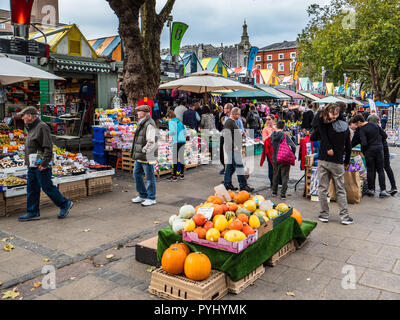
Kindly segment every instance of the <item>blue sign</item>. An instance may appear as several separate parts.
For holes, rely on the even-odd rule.
[[[253,66],[255,58],[259,50],[259,48],[255,47],[251,47],[249,54],[248,63],[247,71],[252,71]]]

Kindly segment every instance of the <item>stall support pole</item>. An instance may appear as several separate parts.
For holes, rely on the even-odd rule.
[[[4,119],[5,115],[5,103],[0,103],[0,118],[1,120]],[[4,88],[4,86],[0,84],[0,90],[1,92]]]

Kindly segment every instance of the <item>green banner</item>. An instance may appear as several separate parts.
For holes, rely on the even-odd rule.
[[[171,55],[179,55],[179,51],[182,38],[188,28],[188,25],[184,23],[180,22],[173,22],[170,40],[170,49]]]

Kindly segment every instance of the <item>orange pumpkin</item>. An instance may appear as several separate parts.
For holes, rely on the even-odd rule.
[[[199,226],[203,226],[207,220],[203,214],[197,214],[197,213],[192,217],[194,218],[192,218],[196,225]]]
[[[219,205],[223,203],[222,199],[216,196],[210,196],[209,198],[208,196],[207,202],[217,204]]]
[[[242,232],[246,235],[246,237],[250,235],[251,234],[255,234],[255,233],[254,229],[250,227],[247,223],[244,223],[241,231]]]
[[[232,202],[228,202],[230,203],[227,203],[229,210],[227,211],[231,211],[235,212],[238,208],[238,205]]]
[[[225,204],[223,204],[221,205],[223,212],[224,215],[228,210],[229,212],[229,207]]]
[[[295,208],[293,208],[293,214],[290,216],[296,219],[300,227],[302,224],[302,219],[303,221],[301,213]]]
[[[242,204],[250,198],[250,194],[246,191],[242,190],[244,191],[240,191],[238,195],[236,197],[236,201],[238,204]]]
[[[248,223],[248,221],[249,221],[247,216],[244,214],[242,213],[238,215],[237,218],[238,219],[243,223]]]
[[[236,230],[241,231],[243,227],[243,223],[238,219],[236,219],[232,221],[228,226],[229,230]]]
[[[236,196],[236,193],[233,191],[229,190],[228,193],[232,200],[233,202]]]
[[[214,226],[213,222],[212,221],[208,221],[204,224],[203,228],[207,231],[211,228],[215,227]]]
[[[212,207],[214,208],[213,215],[212,214],[213,218],[215,215],[220,215],[224,214],[223,209],[219,204],[213,204]]]
[[[176,274],[181,274],[184,270],[184,265],[187,255],[183,248],[173,247],[175,248],[169,248],[165,250],[162,257],[161,264],[162,268],[168,273],[178,275]]]
[[[207,230],[205,228],[201,227],[198,227],[194,229],[194,232],[197,233],[199,239],[205,239]]]
[[[184,263],[184,272],[187,278],[196,281],[200,281],[204,280],[208,278],[211,272],[211,262],[209,258],[204,254],[200,252],[195,252],[188,255]]]
[[[225,229],[227,230],[222,231],[220,235],[221,238],[224,238],[225,234],[229,231],[229,229]]]
[[[190,252],[190,249],[189,248],[185,243],[181,242],[182,243],[177,242],[174,244],[170,245],[170,248],[174,248],[175,247],[183,249],[186,252],[187,256]]]

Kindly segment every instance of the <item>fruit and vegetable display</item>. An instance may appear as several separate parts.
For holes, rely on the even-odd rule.
[[[208,278],[211,272],[211,262],[207,255],[200,252],[190,252],[190,250],[186,244],[182,242],[173,244],[167,249],[163,253],[161,261],[161,266],[163,270],[170,274],[177,275],[184,274],[188,279],[196,281],[200,281],[204,280]]]
[[[52,171],[52,175],[60,177],[61,176],[78,175],[86,173],[86,170],[84,169],[75,167],[75,165],[71,165],[67,166],[53,166]]]
[[[24,161],[22,160],[17,161],[15,160],[7,159],[3,159],[1,160],[0,161],[0,170],[3,169],[15,168],[19,167],[23,167],[24,165]]]
[[[259,228],[270,220],[273,220],[289,211],[291,207],[285,203],[280,203],[276,205],[274,203],[260,195],[251,195],[246,191],[234,192],[228,191],[232,201],[224,201],[218,195],[211,196],[203,203],[195,207],[191,205],[185,205],[181,207],[178,214],[170,217],[169,222],[174,232],[178,234],[183,234],[183,240],[187,241],[206,240],[207,242],[201,241],[196,243],[205,245],[209,242],[221,243],[221,238],[231,243],[238,243],[244,240],[250,241],[247,245],[257,241]],[[293,208],[293,216],[301,226],[302,222],[302,218],[301,214],[297,209]],[[212,208],[212,215],[208,217],[203,208]],[[194,232],[197,236],[191,237]],[[224,248],[214,248],[225,250]]]
[[[17,177],[13,176],[9,176],[9,177],[1,179],[0,180],[0,185],[2,186],[13,187],[25,185],[27,184],[27,181],[24,179]]]

